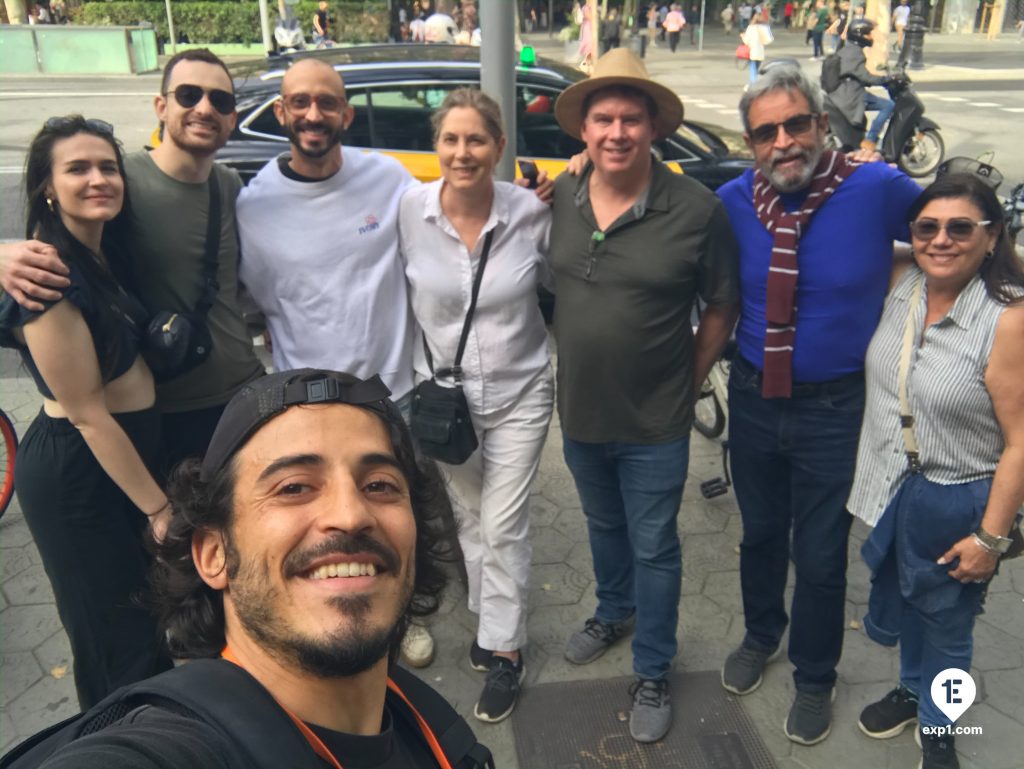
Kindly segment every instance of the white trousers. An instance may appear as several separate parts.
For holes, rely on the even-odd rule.
[[[536,476],[553,409],[553,377],[549,366],[510,406],[490,414],[472,416],[480,446],[463,465],[443,465],[460,529],[459,536],[468,575],[468,608],[479,615],[477,642],[485,650],[509,652],[525,646],[527,600],[532,549],[529,540],[528,502],[531,485]]]

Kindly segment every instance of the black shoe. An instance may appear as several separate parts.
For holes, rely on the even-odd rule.
[[[475,638],[471,645],[469,655],[471,668],[476,671],[481,672],[485,672],[489,671],[491,663],[493,657],[493,653],[480,647]]]
[[[568,641],[564,652],[566,659],[574,664],[580,665],[589,663],[595,660],[605,653],[610,646],[633,630],[635,623],[635,612],[624,620],[612,623],[606,623],[594,617],[587,619],[583,629],[573,634]]]
[[[515,663],[504,657],[493,655],[489,671],[479,700],[474,709],[474,714],[477,719],[490,723],[497,723],[508,717],[514,708],[519,694],[521,681],[525,671],[522,655],[520,652],[519,660]]]
[[[955,749],[955,738],[951,735],[936,736],[932,735],[924,735],[919,733],[922,749],[922,759],[918,769],[961,769]]]
[[[902,733],[907,726],[917,722],[918,698],[901,685],[888,693],[880,700],[864,708],[860,716],[858,725],[863,733],[875,739],[889,739]]]
[[[784,726],[784,732],[791,741],[804,745],[814,745],[827,738],[831,730],[832,704],[835,694],[835,688],[827,691],[807,691],[798,689],[794,702]]]
[[[768,662],[777,656],[778,649],[774,652],[768,653],[757,650],[742,644],[728,656],[721,672],[721,680],[723,687],[728,691],[738,695],[744,695],[752,692],[758,688],[762,682],[764,670]]]

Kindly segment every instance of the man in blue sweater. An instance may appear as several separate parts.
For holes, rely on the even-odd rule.
[[[842,155],[824,149],[826,123],[820,90],[795,66],[769,69],[747,92],[740,103],[746,140],[755,155],[756,167],[718,189],[740,246],[741,314],[737,329],[738,354],[730,378],[731,433],[742,438],[731,443],[733,477],[744,526],[741,550],[741,583],[746,625],[744,642],[727,658],[721,676],[725,689],[743,695],[758,687],[765,666],[777,650],[788,620],[783,598],[790,556],[795,564],[796,581],[790,616],[789,658],[793,664],[796,698],[785,725],[786,736],[806,746],[826,739],[831,728],[831,704],[843,637],[848,533],[852,517],[844,510],[852,480],[864,398],[864,356],[882,307],[892,265],[894,241],[909,241],[906,213],[921,190],[910,178],[882,163],[853,164]]]

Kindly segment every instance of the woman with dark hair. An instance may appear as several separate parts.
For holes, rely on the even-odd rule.
[[[117,688],[170,667],[154,619],[136,603],[136,593],[144,587],[149,562],[143,542],[147,519],[158,537],[171,517],[167,497],[154,479],[160,446],[160,423],[152,375],[140,356],[139,341],[146,317],[142,306],[124,291],[115,276],[121,247],[116,227],[107,226],[127,205],[122,154],[109,123],[72,116],[49,119],[30,145],[26,168],[27,236],[53,245],[68,267],[70,284],[60,301],[50,303],[40,312],[25,310],[7,294],[0,301],[0,344],[18,349],[43,398],[43,407],[23,438],[14,472],[18,497],[55,594],[58,610],[71,644],[79,703],[84,710]]]
[[[891,738],[918,721],[923,749],[923,769],[958,767],[953,738],[942,729],[952,723],[929,696],[934,678],[948,668],[971,669],[973,623],[1002,554],[1006,552],[1024,494],[1024,273],[1008,236],[1000,205],[992,190],[976,176],[959,174],[942,177],[925,190],[910,210],[914,263],[896,275],[866,359],[867,398],[849,510],[874,528],[861,551],[873,574],[866,631],[878,643],[901,646],[899,686],[861,713],[860,729],[873,738]]]

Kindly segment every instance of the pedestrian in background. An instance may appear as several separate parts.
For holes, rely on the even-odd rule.
[[[611,49],[619,47],[621,40],[621,22],[618,17],[618,13],[617,9],[613,8],[609,10],[608,15],[603,21],[601,27],[602,49],[602,55]]]
[[[774,39],[767,17],[767,11],[763,11],[753,18],[752,22],[740,36],[743,42],[749,47],[749,84],[753,84],[757,79],[761,67],[766,56],[765,48],[772,43]]]
[[[671,9],[667,15],[663,24],[664,29],[668,32],[668,41],[671,52],[676,52],[681,35],[681,31],[687,24],[678,4],[672,4]]]
[[[735,17],[735,11],[731,2],[726,5],[719,16],[723,24],[726,35],[731,35],[733,29]]]

